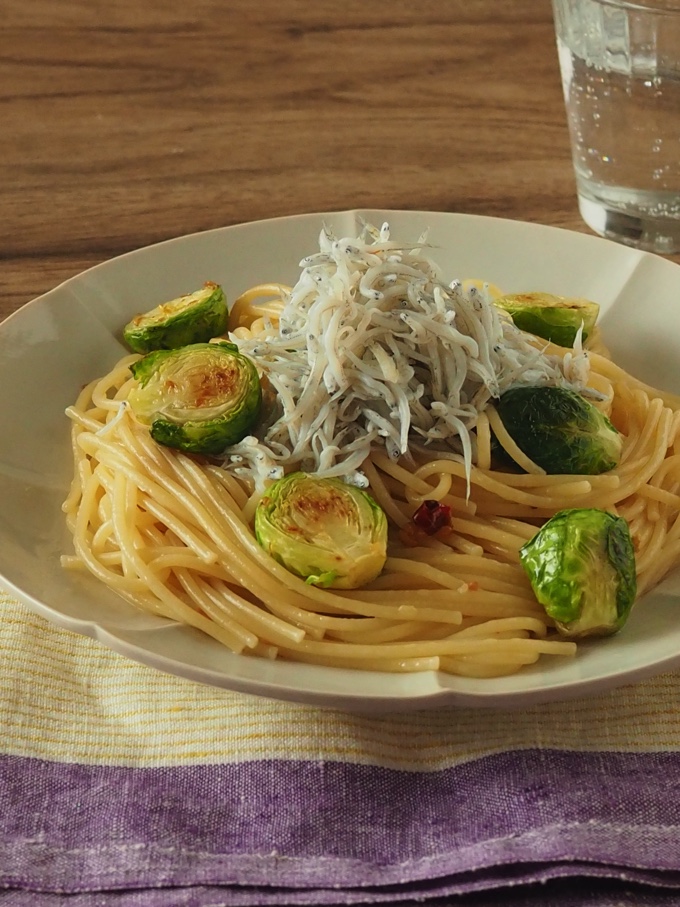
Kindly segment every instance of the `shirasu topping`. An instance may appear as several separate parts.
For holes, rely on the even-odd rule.
[[[255,480],[257,487],[294,469],[325,476],[339,476],[362,487],[368,483],[360,468],[374,446],[381,445],[392,459],[409,456],[409,444],[460,455],[469,476],[474,454],[474,430],[480,411],[510,386],[546,384],[583,389],[588,375],[587,355],[578,346],[563,360],[540,351],[492,302],[484,287],[464,286],[459,280],[445,285],[436,264],[426,255],[427,237],[423,235],[413,247],[391,241],[387,223],[379,230],[367,224],[360,237],[337,239],[327,228],[320,233],[319,252],[302,259],[300,278],[285,301],[279,320],[251,339],[230,338],[254,361],[275,392],[278,402],[274,418],[261,428],[259,437],[250,436],[228,450],[224,467]]]

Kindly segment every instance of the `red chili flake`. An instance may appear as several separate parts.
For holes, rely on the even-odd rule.
[[[425,500],[416,511],[412,517],[413,523],[429,535],[433,535],[443,528],[450,526],[451,518],[451,510],[450,506],[434,500]]]

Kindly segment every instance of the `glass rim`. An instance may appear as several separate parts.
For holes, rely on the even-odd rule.
[[[680,0],[593,0],[601,6],[608,6],[625,10],[648,13],[656,15],[665,15],[680,14]]]

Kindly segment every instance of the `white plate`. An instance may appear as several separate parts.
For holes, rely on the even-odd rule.
[[[119,257],[80,274],[21,309],[0,325],[0,576],[5,586],[29,607],[63,627],[95,638],[126,656],[169,673],[232,690],[314,704],[365,711],[402,710],[448,705],[511,707],[590,694],[680,665],[679,575],[638,603],[627,626],[617,637],[582,645],[575,659],[547,659],[520,674],[504,679],[476,680],[440,674],[400,675],[351,671],[236,656],[199,632],[137,612],[89,576],[74,576],[60,568],[59,554],[71,549],[60,508],[70,479],[69,427],[63,410],[73,402],[81,385],[102,374],[125,352],[118,338],[123,324],[134,314],[202,284],[207,279],[222,283],[230,299],[253,284],[266,281],[295,282],[299,260],[317,248],[318,232],[325,221],[341,236],[355,235],[363,218],[378,225],[389,220],[393,238],[414,241],[426,227],[447,278],[483,277],[511,292],[537,290],[592,298],[602,305],[601,326],[615,359],[640,378],[656,386],[680,392],[680,266],[598,238],[532,224],[458,214],[366,210],[297,216],[230,227],[178,238]]]

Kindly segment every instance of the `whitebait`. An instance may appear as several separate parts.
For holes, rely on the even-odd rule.
[[[337,238],[325,227],[319,237],[319,252],[303,258],[299,280],[284,300],[280,316],[252,338],[230,337],[244,355],[251,357],[276,394],[278,410],[269,424],[228,451],[224,467],[254,480],[257,486],[293,470],[343,478],[351,484],[368,485],[360,467],[374,446],[381,445],[393,460],[408,455],[410,444],[461,456],[469,476],[474,454],[474,430],[480,411],[511,386],[547,384],[582,389],[588,378],[588,359],[579,342],[564,362],[541,351],[493,302],[485,287],[466,287],[458,280],[446,285],[436,264],[426,255],[427,238],[424,234],[412,248],[391,240],[387,223],[379,230],[367,224],[359,238]]]

